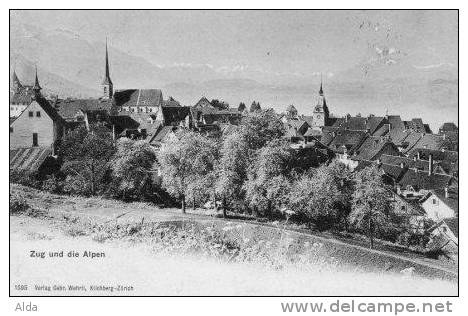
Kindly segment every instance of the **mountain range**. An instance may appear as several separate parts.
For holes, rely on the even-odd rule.
[[[305,74],[269,72],[244,65],[233,67],[215,67],[209,64],[199,65],[188,64],[156,65],[145,59],[114,48],[110,45],[109,52],[111,75],[115,89],[136,88],[161,88],[166,99],[171,96],[186,105],[193,105],[202,96],[224,100],[236,107],[241,102],[249,104],[254,100],[259,101],[263,107],[272,107],[282,112],[288,104],[293,104],[304,114],[311,114],[320,83],[320,73]],[[324,74],[323,85],[331,112],[337,115],[361,113],[365,115],[371,113],[376,115],[399,114],[404,118],[421,117],[435,129],[446,121],[453,121],[458,124],[458,67],[449,63],[426,65],[417,64],[418,58],[412,57],[382,62],[378,59],[366,60],[341,72]],[[10,24],[10,72],[15,69],[20,79],[27,84],[33,82],[35,65],[37,65],[40,82],[46,93],[57,94],[61,97],[97,97],[104,72],[105,43],[89,41],[78,34],[63,29],[48,30],[22,23]],[[170,44],[162,43],[161,49]]]

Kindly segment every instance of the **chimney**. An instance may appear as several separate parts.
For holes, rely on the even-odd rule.
[[[413,156],[413,161],[416,161],[417,160],[417,156]]]
[[[449,191],[448,187],[445,187],[445,198],[449,198]]]
[[[403,162],[400,163],[400,167],[402,170],[405,166]]]
[[[421,158],[419,150],[417,153],[417,160],[420,160]]]
[[[433,158],[432,154],[429,154],[429,176],[432,175],[433,162]]]
[[[443,140],[446,140],[446,134],[443,134]]]

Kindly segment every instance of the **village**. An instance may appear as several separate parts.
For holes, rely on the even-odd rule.
[[[458,127],[452,122],[445,123],[438,130],[434,130],[420,118],[406,119],[395,113],[382,116],[373,115],[365,116],[348,114],[343,117],[331,117],[326,95],[326,82],[321,81],[317,89],[316,100],[310,100],[312,115],[303,115],[292,105],[285,105],[283,113],[277,113],[255,100],[250,106],[243,104],[233,107],[222,101],[202,96],[195,105],[182,105],[175,96],[165,97],[160,89],[135,89],[115,90],[110,73],[111,65],[106,45],[103,79],[100,86],[102,97],[93,99],[46,97],[41,92],[40,75],[36,72],[33,85],[25,85],[14,70],[11,80],[10,95],[10,181],[25,184],[23,177],[34,175],[44,190],[68,165],[64,156],[85,156],[84,152],[69,152],[83,147],[73,147],[78,133],[88,133],[97,138],[93,155],[107,146],[98,138],[105,134],[113,144],[124,141],[116,152],[131,155],[137,150],[133,143],[143,144],[158,152],[152,156],[138,155],[133,162],[140,161],[146,171],[137,174],[150,175],[143,179],[126,179],[126,181],[150,181],[149,195],[156,194],[159,203],[166,198],[184,209],[193,202],[193,207],[219,208],[226,217],[231,212],[249,209],[249,214],[272,219],[304,218],[298,210],[322,204],[322,199],[310,205],[307,188],[301,188],[303,194],[288,205],[281,203],[280,188],[270,195],[269,187],[279,185],[285,173],[268,170],[270,162],[284,154],[284,146],[296,162],[292,169],[302,169],[297,173],[289,173],[289,178],[299,183],[305,173],[311,182],[303,181],[302,186],[314,187],[314,175],[307,170],[319,168],[342,168],[343,174],[336,188],[342,193],[346,181],[364,170],[374,170],[380,177],[377,183],[385,183],[385,189],[376,193],[388,200],[388,205],[376,203],[364,214],[370,226],[377,225],[377,216],[372,220],[374,208],[391,206],[391,214],[398,216],[400,228],[397,238],[391,237],[392,242],[425,251],[438,257],[458,262]],[[175,165],[168,167],[179,153],[169,151],[184,143],[199,144],[200,147],[179,147],[183,151],[198,151],[201,156],[192,156],[194,166],[209,156],[203,156],[204,146],[210,146],[210,142],[198,137],[222,140],[222,148],[229,146],[243,146],[231,135],[247,124],[253,124],[249,133],[260,133],[266,140],[281,142],[281,145],[271,145],[263,141],[247,150],[257,150],[256,159],[246,161],[249,174],[256,182],[241,185],[228,176],[224,184],[208,173],[197,173],[197,178],[181,177],[181,171],[174,172]],[[241,152],[232,151],[229,155],[218,154],[222,174],[232,174],[243,159]],[[312,221],[316,226],[335,227],[337,223],[323,224],[331,219],[322,215]],[[102,176],[92,180],[90,195],[97,195],[99,182],[107,176],[104,171]],[[385,233],[378,234],[375,228],[360,232],[373,238],[385,239]],[[197,185],[185,188],[166,180],[172,175],[177,182],[191,181]],[[198,193],[205,187],[213,188],[213,193]],[[272,174],[273,178],[259,185],[260,180]],[[145,157],[152,157],[147,160],[156,162],[146,167]],[[213,165],[200,163],[204,167],[214,169]],[[328,210],[336,210],[335,206],[324,206]],[[263,165],[258,156],[267,159]],[[391,225],[382,219],[380,225]],[[325,176],[325,184],[333,179]],[[228,199],[235,194],[242,198]],[[282,126],[270,127],[280,121]],[[237,187],[245,193],[234,192]],[[80,173],[80,166],[72,172]],[[69,190],[66,194],[80,194]],[[138,192],[131,198],[138,200]],[[268,150],[274,151],[270,158]],[[253,140],[259,135],[250,135]],[[327,196],[334,193],[322,192]],[[105,155],[100,159],[109,160]],[[323,185],[322,191],[329,188]],[[355,192],[353,196],[359,202]]]

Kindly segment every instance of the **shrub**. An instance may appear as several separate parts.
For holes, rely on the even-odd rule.
[[[9,201],[9,213],[13,215],[17,215],[25,213],[30,207],[26,200],[20,196],[15,194],[10,194]]]
[[[41,188],[42,190],[47,191],[51,193],[62,193],[63,191],[63,182],[58,179],[55,175],[50,175],[52,176],[47,176],[46,180],[43,181]]]

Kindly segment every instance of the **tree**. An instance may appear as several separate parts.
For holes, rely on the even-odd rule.
[[[250,111],[251,113],[256,112],[261,110],[261,107],[259,102],[253,101],[250,107]]]
[[[94,195],[99,189],[100,184],[102,188],[102,180],[108,168],[108,162],[115,151],[111,135],[105,130],[100,128],[92,129],[89,133],[83,125],[66,135],[59,146],[58,154],[63,160],[62,171],[67,177],[68,187],[72,193],[81,193]]]
[[[272,109],[267,110],[258,111],[242,118],[240,129],[247,142],[250,149],[256,150],[264,146],[271,141],[282,137],[285,133],[284,125],[276,114]]]
[[[218,155],[216,143],[211,139],[205,137],[197,133],[185,130],[180,130],[172,137],[168,137],[162,144],[157,156],[161,171],[163,181],[163,185],[169,193],[180,200],[182,205],[182,212],[186,213],[186,198],[190,188],[190,184],[201,181],[201,179],[212,172]]]
[[[111,170],[112,168],[113,185],[111,186],[113,190],[112,194],[127,199],[137,199],[151,195],[152,187],[152,180],[153,166],[156,161],[156,151],[146,142],[141,140],[137,141],[130,140],[126,138],[122,138],[117,143],[117,150],[110,162]]]
[[[216,167],[216,174],[217,178],[216,185],[216,193],[222,197],[223,201],[227,201],[232,204],[243,200],[244,193],[243,184],[247,177],[247,168],[249,164],[249,150],[247,142],[240,130],[236,130],[229,134],[223,139],[220,152],[220,157],[219,162]],[[223,206],[223,215],[226,216],[226,210]]]
[[[323,165],[316,169],[311,169],[293,182],[289,198],[290,208],[297,214],[305,220],[314,224],[317,229],[322,230],[331,228],[336,222],[339,216],[339,210],[338,205],[342,200],[342,195],[329,166]]]
[[[258,150],[258,153],[249,171],[248,178],[244,185],[246,193],[246,200],[251,208],[261,212],[263,215],[270,216],[278,213],[285,203],[289,190],[289,181],[287,177],[289,164],[291,158],[291,154],[288,143],[277,140],[269,143],[264,147]]]
[[[246,107],[245,103],[241,102],[240,103],[238,107],[238,111],[240,112],[244,112],[246,108]]]
[[[217,99],[212,99],[211,104],[211,105],[219,110],[224,110],[229,109],[229,104],[223,101],[221,101]]]
[[[352,209],[349,216],[350,222],[363,231],[369,236],[370,248],[373,248],[374,236],[376,231],[384,229],[385,225],[389,224],[390,220],[391,202],[391,193],[390,189],[383,181],[378,169],[375,166],[364,168],[364,169],[356,173],[354,177],[355,185],[354,191],[352,195]]]

